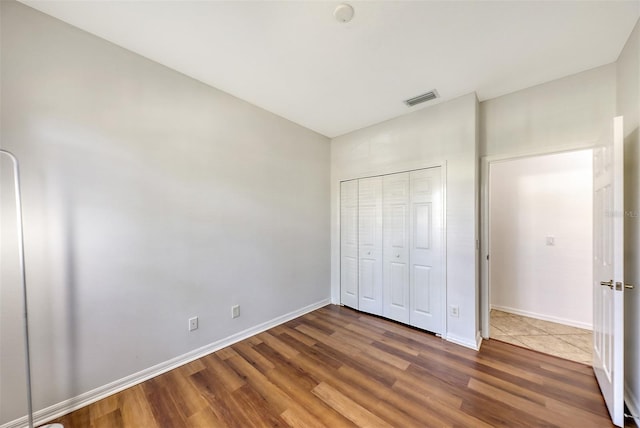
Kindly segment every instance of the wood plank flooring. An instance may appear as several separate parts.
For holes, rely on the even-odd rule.
[[[478,353],[415,329],[334,305],[329,305],[83,408],[57,420],[67,428],[136,427],[414,427],[611,427],[606,408],[590,367],[497,341],[486,341]]]

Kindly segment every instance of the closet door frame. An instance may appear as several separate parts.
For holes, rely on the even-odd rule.
[[[341,208],[340,190],[342,182],[346,181],[387,175],[399,173],[409,173],[420,170],[439,167],[441,172],[442,198],[442,249],[441,247],[443,272],[442,276],[443,284],[442,311],[442,331],[435,334],[443,337],[447,337],[447,301],[448,297],[447,293],[448,275],[447,244],[447,161],[442,161],[426,164],[412,164],[394,168],[385,168],[377,170],[371,170],[364,174],[347,175],[336,178],[336,182],[338,190],[337,201],[337,232],[336,236],[338,240],[338,250],[340,246],[341,229],[342,227],[340,219]],[[341,269],[340,260],[338,260],[338,304],[343,305],[340,299],[342,283],[340,283]]]

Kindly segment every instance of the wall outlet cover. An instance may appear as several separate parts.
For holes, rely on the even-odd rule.
[[[449,308],[449,313],[451,317],[459,317],[459,306],[457,305],[450,305]]]
[[[188,325],[189,331],[192,331],[198,329],[198,317],[193,317],[188,320]]]

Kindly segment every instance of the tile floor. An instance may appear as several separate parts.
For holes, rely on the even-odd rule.
[[[590,365],[592,361],[592,331],[512,314],[492,309],[490,317],[490,338],[513,344],[570,360]]]

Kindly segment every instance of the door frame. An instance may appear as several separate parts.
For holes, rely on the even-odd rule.
[[[448,327],[447,322],[447,286],[448,282],[447,261],[447,160],[425,164],[407,165],[403,168],[383,168],[370,170],[362,174],[341,176],[331,180],[338,190],[337,195],[335,195],[334,202],[337,206],[336,219],[336,230],[332,231],[332,235],[337,241],[337,263],[338,281],[336,293],[337,301],[332,302],[341,306],[341,283],[339,274],[341,267],[341,258],[340,237],[341,223],[340,214],[341,210],[340,189],[341,182],[351,180],[375,177],[420,170],[440,167],[441,169],[443,230],[442,243],[442,253],[443,275],[444,290],[442,302],[442,327],[443,331],[440,333],[443,338],[447,338]]]
[[[481,335],[483,339],[490,339],[490,312],[491,308],[490,271],[490,264],[488,259],[490,244],[490,229],[489,225],[490,201],[489,193],[490,185],[490,170],[491,164],[501,162],[541,156],[558,154],[586,150],[593,150],[595,146],[593,143],[585,146],[526,152],[515,154],[494,155],[481,157],[480,174],[480,250],[479,258],[480,276],[480,319]]]

